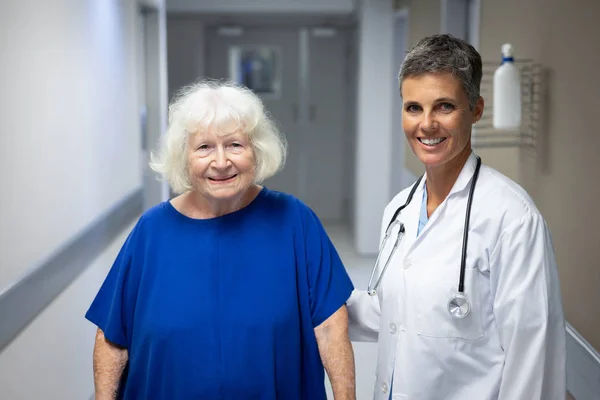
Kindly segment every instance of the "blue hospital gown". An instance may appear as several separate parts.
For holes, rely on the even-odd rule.
[[[121,384],[120,399],[221,399],[225,400],[254,399],[314,400],[325,399],[324,373],[313,329],[344,305],[353,290],[353,286],[335,250],[316,215],[295,197],[263,188],[255,200],[243,209],[221,217],[203,220],[191,219],[179,213],[168,201],[146,211],[128,237],[106,279],[85,317],[102,329],[107,339],[128,349],[129,359]]]

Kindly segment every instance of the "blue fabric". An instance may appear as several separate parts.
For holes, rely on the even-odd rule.
[[[417,235],[418,237],[422,230],[424,228],[428,221],[427,208],[427,199],[428,201],[426,186],[425,184],[424,187],[422,201],[420,215],[418,226]]]
[[[291,196],[263,189],[254,201],[242,210],[217,218],[205,220],[190,219],[176,211],[168,201],[148,210],[140,219],[126,241],[100,290],[85,317],[101,328],[109,341],[127,348],[129,358],[118,399],[287,399],[326,399],[323,368],[313,330],[343,305],[354,288],[336,251],[315,214],[306,206]]]

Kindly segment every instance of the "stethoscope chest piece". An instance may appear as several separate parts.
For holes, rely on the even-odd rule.
[[[399,245],[401,239],[405,232],[404,225],[397,218],[402,210],[408,206],[413,196],[423,177],[422,175],[413,186],[404,204],[397,209],[389,222],[382,240],[376,260],[369,280],[367,293],[371,296],[375,296],[391,259]],[[469,226],[474,189],[478,177],[481,164],[481,160],[478,156],[474,173],[473,174],[467,201],[467,206],[465,218],[465,226],[463,232],[462,250],[460,268],[460,274],[457,294],[453,294],[448,302],[447,307],[449,315],[456,319],[462,319],[468,316],[471,310],[471,304],[464,294],[464,277],[465,273]],[[375,277],[377,270],[378,272],[380,258],[388,238],[392,235],[392,230],[395,225],[399,226],[397,238],[385,263],[376,280]]]
[[[460,293],[455,293],[451,298],[448,303],[448,311],[451,316],[455,318],[460,319],[465,318],[470,312],[471,306],[470,308],[470,303],[464,295]]]

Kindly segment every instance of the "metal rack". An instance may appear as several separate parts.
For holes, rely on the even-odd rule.
[[[542,83],[542,65],[531,60],[522,59],[514,61],[521,74],[521,93],[522,113],[521,126],[519,130],[511,131],[501,131],[493,128],[493,114],[494,110],[493,99],[493,74],[500,63],[483,62],[483,75],[481,85],[481,95],[485,101],[485,108],[481,120],[473,126],[472,144],[474,148],[497,148],[520,147],[536,147],[541,115]]]

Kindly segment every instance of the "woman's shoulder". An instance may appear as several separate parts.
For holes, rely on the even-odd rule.
[[[474,202],[479,201],[488,216],[495,216],[505,225],[510,225],[528,218],[539,218],[543,219],[539,210],[531,196],[521,185],[495,169],[488,166],[482,166],[481,173],[481,180],[478,180],[477,186],[481,186],[480,195],[474,198]]]
[[[422,178],[416,178],[410,185],[406,187],[394,196],[390,202],[386,206],[384,212],[384,218],[388,214],[393,213],[400,205],[405,204],[411,192],[416,184],[422,187],[423,183]]]
[[[171,209],[174,208],[173,207],[168,199],[167,201],[163,201],[155,205],[144,211],[141,215],[139,219],[139,223],[145,227],[155,224],[163,222],[166,220],[170,220],[174,215]]]
[[[290,221],[290,220],[295,221],[304,225],[315,222],[320,223],[320,219],[314,210],[309,205],[299,198],[291,194],[275,190],[267,189],[265,187],[265,199],[267,207],[270,213],[278,218],[285,214],[285,220]]]
[[[172,207],[168,201],[164,201],[149,208],[141,213],[130,232],[128,241],[133,244],[148,237],[150,232],[164,228],[169,222],[175,219],[175,213],[168,208]]]
[[[270,207],[280,208],[289,211],[310,211],[310,207],[297,197],[291,194],[284,192],[272,189],[264,188],[264,196],[266,201]]]

